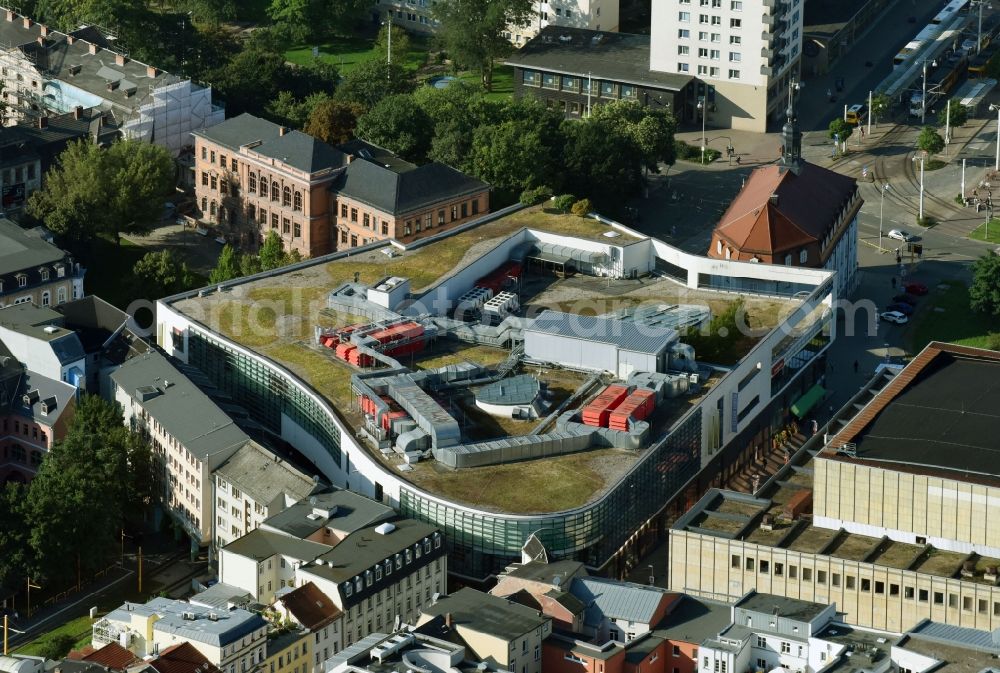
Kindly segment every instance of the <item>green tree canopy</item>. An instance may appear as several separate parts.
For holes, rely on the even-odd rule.
[[[518,192],[544,184],[551,180],[556,170],[555,158],[558,153],[557,149],[531,120],[512,120],[493,125],[480,126],[474,131],[469,157],[473,174],[497,187]]]
[[[891,106],[891,99],[883,93],[880,92],[873,95],[871,103],[871,108],[870,112],[873,116],[873,122],[883,118],[888,112]]]
[[[267,105],[265,110],[270,118],[280,123],[294,128],[303,129],[307,124],[314,110],[320,105],[331,102],[331,96],[323,91],[311,94],[304,99],[298,99],[289,91],[281,91],[277,97]]]
[[[329,34],[351,36],[357,24],[364,16],[371,6],[370,0],[272,0],[268,12],[274,21],[284,25],[293,35],[301,40],[308,40]]]
[[[392,59],[403,63],[410,47],[410,43],[409,34],[401,27],[395,24],[390,24],[383,22],[375,41],[373,49],[378,53],[380,59],[387,59],[389,56],[389,29],[391,25],[391,37]]]
[[[121,140],[106,150],[83,141],[71,144],[60,156],[57,165],[46,174],[45,186],[29,198],[27,209],[30,214],[40,219],[57,234],[73,244],[79,244],[101,233],[117,238],[123,233],[146,233],[162,217],[164,200],[175,184],[175,168],[169,153],[162,147],[134,140]]]
[[[354,137],[358,119],[364,112],[363,108],[358,104],[327,99],[319,102],[313,107],[304,126],[305,132],[325,142],[336,145],[346,142]]]
[[[843,119],[842,117],[837,117],[829,123],[828,129],[830,138],[834,140],[835,136],[840,142],[845,142],[853,133],[854,127]]]
[[[360,104],[365,110],[370,109],[383,98],[395,94],[409,93],[414,90],[415,84],[410,73],[397,63],[389,64],[379,59],[373,59],[364,62],[344,76],[335,94],[335,99],[339,101]]]
[[[567,173],[565,180],[581,196],[586,195],[600,208],[620,203],[623,198],[636,192],[642,183],[641,166],[641,152],[624,133],[611,133],[605,125],[598,123],[579,123],[566,120],[563,124],[563,133],[566,138],[564,163]]]
[[[226,101],[227,115],[234,116],[247,112],[258,115],[264,111],[268,103],[277,97],[284,83],[292,81],[293,75],[282,54],[255,46],[251,43],[247,48],[239,52],[227,63],[208,74],[213,86]]]
[[[513,46],[504,34],[512,26],[526,26],[533,16],[533,0],[438,0],[434,6],[434,16],[440,23],[438,34],[450,56],[459,63],[480,73],[482,83],[485,91],[492,91],[493,68],[496,59],[511,53]]]
[[[967,108],[958,100],[953,99],[948,102],[948,106],[939,112],[938,117],[939,125],[944,126],[950,121],[950,126],[953,128],[962,126],[966,123],[968,116]],[[950,108],[950,119],[948,114]]]
[[[640,152],[644,166],[657,173],[660,161],[671,166],[676,160],[674,137],[677,122],[672,115],[663,110],[654,110],[635,101],[619,100],[597,106],[593,111],[589,123],[596,123],[602,125],[611,133],[615,133],[627,137]]]
[[[929,155],[933,155],[942,151],[945,145],[944,140],[940,134],[931,126],[925,126],[921,131],[918,137],[917,146]]]
[[[170,250],[146,253],[133,267],[133,274],[139,286],[140,296],[152,300],[175,294],[192,288],[195,283],[194,278],[188,269],[186,264],[176,258]]]
[[[460,81],[454,81],[447,88],[421,87],[414,94],[415,103],[430,117],[434,131],[428,158],[465,171],[472,171],[469,159],[475,128],[499,120],[503,104],[487,101],[481,89]]]
[[[396,94],[384,98],[358,119],[355,133],[358,137],[385,148],[411,161],[419,162],[424,160],[429,149],[433,130],[431,119],[415,102],[410,94]]]
[[[233,247],[228,244],[223,246],[218,259],[216,267],[210,272],[209,281],[212,284],[217,284],[238,278],[242,275],[240,269],[240,253]]]
[[[992,251],[972,263],[973,282],[969,290],[970,306],[973,310],[995,316],[1000,316],[1000,256]]]
[[[27,486],[13,482],[0,486],[0,521],[4,522],[0,527],[0,586],[8,586],[20,579],[28,566],[30,550],[28,542],[30,537],[30,526],[26,516],[25,502],[27,494]]]

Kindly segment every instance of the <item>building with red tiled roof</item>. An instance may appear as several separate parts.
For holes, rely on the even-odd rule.
[[[856,280],[858,214],[863,203],[855,180],[801,159],[801,136],[794,119],[794,110],[788,109],[789,120],[783,131],[783,156],[778,164],[761,167],[754,170],[715,228],[707,255],[712,258],[829,269],[838,271],[838,293],[841,297],[852,289]]]
[[[98,649],[88,646],[78,653],[71,652],[68,658],[99,664],[115,671],[123,671],[141,661],[136,655],[115,642],[103,646]],[[73,656],[77,653],[81,656]]]
[[[188,642],[184,642],[164,649],[158,657],[148,663],[158,673],[223,673],[220,669],[209,661],[198,649]]]

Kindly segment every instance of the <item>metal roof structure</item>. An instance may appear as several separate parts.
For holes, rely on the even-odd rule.
[[[605,618],[615,620],[625,620],[649,625],[663,601],[674,595],[664,589],[594,577],[585,578],[574,578],[569,587],[570,593],[577,597],[587,607],[584,618],[585,623],[589,625],[599,625]]]
[[[925,620],[909,631],[907,635],[934,642],[950,645],[957,645],[977,651],[1000,656],[1000,633],[964,627],[949,625],[943,623]]]
[[[693,327],[701,324],[711,318],[711,311],[707,306],[701,305],[671,304],[658,304],[648,305],[644,304],[633,308],[627,308],[600,316],[600,317],[619,320],[631,320],[639,324],[652,327],[661,327],[673,329],[681,329]]]
[[[283,511],[271,516],[262,523],[262,529],[275,531],[300,538],[306,538],[321,528],[328,527],[345,534],[349,534],[364,527],[389,519],[395,515],[391,507],[347,490],[335,490],[325,493],[319,493],[292,505]]]
[[[611,319],[606,317],[587,316],[546,310],[533,321],[524,331],[529,332],[536,332],[601,343],[617,345],[621,350],[641,353],[656,354],[661,353],[678,338],[678,330],[651,325],[641,325],[632,320]]]
[[[950,24],[931,42],[920,51],[914,54],[909,63],[895,69],[877,88],[888,96],[892,97],[900,94],[914,82],[922,73],[924,62],[934,60],[952,44],[959,34],[967,21],[967,17],[963,15],[958,17]]]
[[[267,623],[261,616],[242,609],[211,611],[184,601],[160,597],[155,597],[143,605],[127,603],[108,614],[106,618],[110,621],[131,622],[133,613],[148,617],[155,614],[161,616],[153,625],[154,631],[169,633],[185,639],[201,642],[218,647],[223,647],[258,629],[266,627]]]
[[[503,598],[494,596],[466,587],[422,609],[422,615],[433,617],[451,614],[453,628],[464,629],[509,641],[513,640],[542,626],[549,618],[538,611]]]
[[[522,405],[531,404],[537,397],[540,391],[540,384],[537,378],[528,374],[522,374],[495,382],[485,386],[476,392],[476,401],[488,404],[501,405]]]

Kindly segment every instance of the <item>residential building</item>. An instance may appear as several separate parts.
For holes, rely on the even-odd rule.
[[[265,657],[258,670],[262,673],[308,673],[314,670],[312,651],[312,634],[304,629],[293,627],[289,629],[277,629],[268,635],[265,648]]]
[[[494,661],[480,661],[460,638],[429,635],[421,629],[413,631],[398,631],[394,633],[374,633],[349,647],[325,663],[324,673],[381,673],[387,671],[398,671],[415,670],[416,665],[427,671],[479,671],[483,672],[505,670]]]
[[[701,122],[703,114],[709,127],[765,132],[769,123],[780,121],[790,82],[798,79],[802,42],[804,0],[652,0],[650,71],[697,76],[697,85],[688,90],[682,108],[674,110],[681,119]]]
[[[296,466],[251,439],[246,442],[215,470],[213,476],[215,488],[215,529],[212,538],[216,547],[221,547],[255,529],[266,519],[310,495],[322,486],[310,476],[299,470]]]
[[[52,239],[42,228],[24,229],[10,220],[0,217],[0,307],[12,304],[33,303],[42,306],[58,305],[84,296],[83,279],[85,271],[73,257],[53,244]]]
[[[127,602],[93,624],[93,644],[98,646],[116,641],[140,657],[168,654],[168,648],[186,643],[194,648],[213,666],[225,673],[236,673],[255,669],[265,658],[267,623],[260,615],[241,609],[209,611],[184,601],[156,597],[143,604]]]
[[[67,657],[69,659],[97,664],[116,671],[124,671],[142,662],[136,655],[115,642],[111,642],[96,649],[92,645],[87,645],[79,651],[70,651]]]
[[[552,620],[538,611],[511,601],[466,587],[452,594],[441,598],[422,609],[416,624],[418,631],[436,637],[447,637],[453,633],[477,660],[492,660],[503,669],[523,673],[540,673],[542,666],[541,650],[543,641],[552,633]]]
[[[222,673],[221,669],[212,663],[194,646],[186,641],[172,646],[161,651],[158,656],[146,662],[146,666],[150,673]]]
[[[350,163],[333,184],[338,249],[354,248],[378,240],[392,239],[408,243],[479,218],[490,211],[490,186],[436,161],[419,166],[403,160],[384,149],[361,141],[352,141],[339,147],[348,154]]]
[[[160,352],[152,350],[124,362],[111,376],[114,400],[122,406],[126,425],[150,439],[161,489],[161,504],[190,538],[193,551],[210,543],[215,525],[214,477],[212,473],[250,440],[234,421]]]
[[[0,307],[0,340],[17,360],[33,370],[53,380],[66,382],[74,386],[85,387],[86,381],[87,354],[77,333],[65,326],[65,317],[51,307],[25,303]]]
[[[287,591],[311,583],[319,593],[327,597],[342,615],[342,625],[326,632],[320,645],[329,651],[352,643],[399,620],[408,622],[437,594],[443,593],[446,587],[447,559],[443,538],[435,527],[409,519],[397,518],[391,508],[344,490],[314,495],[265,520],[260,527],[223,547],[219,554],[219,575],[222,582],[249,592],[258,603],[270,604],[289,595]],[[298,617],[313,621],[313,628],[325,619]],[[330,609],[325,611],[331,620],[337,618]]]
[[[816,455],[804,466],[794,466],[760,497],[712,490],[674,524],[669,539],[669,586],[692,593],[726,595],[754,588],[780,596],[837,605],[847,623],[899,633],[926,619],[953,626],[990,630],[1000,627],[1000,530],[989,514],[989,503],[1000,495],[1000,478],[996,469],[995,410],[1000,392],[993,384],[970,385],[970,381],[993,382],[1000,373],[1000,355],[996,351],[932,342],[896,375],[881,371],[850,403],[830,433],[817,435],[804,447]]]
[[[273,607],[283,620],[291,621],[307,630],[312,638],[313,666],[314,673],[321,673],[325,661],[340,651],[343,646],[343,613],[313,582],[307,582],[292,590],[284,593],[278,592],[278,598]]]
[[[514,94],[518,97],[533,97],[564,113],[567,118],[584,118],[594,106],[616,100],[632,100],[654,109],[681,112],[694,76],[689,73],[672,73],[655,71],[650,68],[650,35],[600,32],[595,30],[549,26],[506,59],[505,64],[514,67]]]
[[[357,140],[335,148],[303,133],[245,114],[195,133],[195,192],[201,220],[219,224],[235,242],[254,246],[272,230],[279,234],[286,248],[310,257],[387,238],[409,241],[442,228],[467,222],[489,211],[488,186],[446,166],[434,162],[418,167],[381,148]]]
[[[855,179],[805,161],[801,157],[801,136],[793,109],[789,108],[783,134],[781,163],[755,168],[716,226],[707,254],[711,258],[822,268],[837,272],[836,280],[840,296],[849,296],[858,282],[858,218],[863,201]]]
[[[190,143],[190,132],[222,121],[225,109],[212,103],[211,89],[134,60],[116,50],[115,40],[91,25],[66,33],[61,33],[20,14],[13,8],[0,9],[0,39],[4,44],[0,57],[8,122],[26,117],[34,119],[71,112],[79,106],[86,108],[99,106],[110,113],[125,136],[161,145],[176,155]]]

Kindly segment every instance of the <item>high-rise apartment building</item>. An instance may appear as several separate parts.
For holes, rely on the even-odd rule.
[[[769,122],[780,121],[787,103],[788,83],[798,77],[801,52],[804,0],[652,0],[650,70],[691,75],[699,80],[688,92],[677,115],[685,120],[701,121],[704,112],[707,126],[764,132]]]

